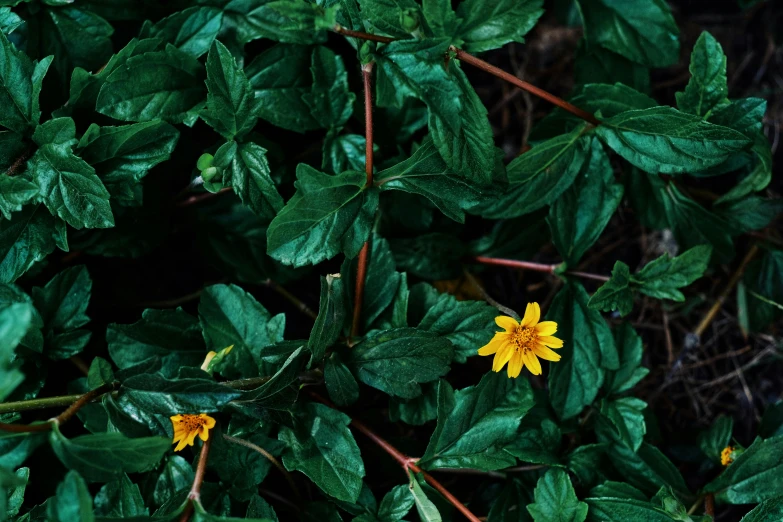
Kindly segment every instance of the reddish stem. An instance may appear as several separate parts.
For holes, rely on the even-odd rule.
[[[211,437],[204,441],[202,446],[196,471],[191,489],[188,496],[188,502],[180,518],[180,522],[187,522],[190,518],[194,510],[193,503],[196,502],[200,502],[200,490],[204,479],[210,446],[213,438]]]
[[[114,388],[114,384],[104,384],[104,385],[81,396],[74,402],[61,414],[45,423],[26,425],[0,423],[0,430],[10,432],[18,433],[41,432],[46,432],[52,429],[53,424],[60,425],[67,421],[83,407],[97,398],[107,393],[111,392]]]
[[[364,87],[365,117],[366,159],[366,188],[372,187],[373,182],[373,132],[372,109],[372,88],[371,79],[373,64],[369,63],[362,67],[363,83]],[[354,337],[359,334],[365,282],[366,278],[369,243],[365,242],[359,254],[356,278],[355,291],[355,298],[351,336]]]
[[[233,187],[225,187],[214,193],[208,192],[193,195],[183,200],[177,202],[174,204],[178,207],[184,207],[189,206],[214,197],[227,192],[233,191]]]
[[[347,36],[359,38],[359,39],[373,41],[383,43],[390,43],[396,40],[394,38],[371,34],[363,32],[350,30],[338,25],[336,25],[333,30],[338,33]]]
[[[704,501],[705,509],[705,513],[710,516],[714,516],[714,494],[708,493],[705,497]]]
[[[507,259],[478,256],[471,259],[474,261],[484,264],[503,266],[552,274],[554,274],[559,264],[545,264]],[[573,271],[569,270],[564,272],[565,274],[583,278],[606,282],[610,280],[610,277],[602,275],[579,271]]]
[[[498,68],[458,48],[451,46],[450,50],[455,53],[458,59],[473,66],[483,70],[516,86],[561,108],[596,126],[600,125],[600,121],[596,119],[594,115],[575,106],[558,97],[553,95]]]
[[[418,467],[414,462],[417,460],[407,456],[398,450],[387,441],[373,431],[363,423],[355,419],[351,418],[350,426],[361,432],[398,462],[407,473],[408,469],[421,474],[426,482],[435,489],[471,522],[480,522],[480,519],[473,514],[465,505],[449,492],[447,488],[425,471]],[[311,391],[310,395],[316,400],[334,409],[336,409],[334,404],[317,394]]]

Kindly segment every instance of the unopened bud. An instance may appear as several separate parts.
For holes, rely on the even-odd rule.
[[[401,25],[406,32],[412,33],[418,29],[420,24],[418,14],[415,9],[406,9],[401,12],[400,17],[400,21]]]
[[[199,171],[203,171],[211,167],[214,159],[213,155],[208,153],[204,153],[198,158],[196,166]]]

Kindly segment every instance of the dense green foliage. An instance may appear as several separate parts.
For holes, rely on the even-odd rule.
[[[463,516],[430,480],[443,478],[472,512],[492,522],[708,521],[700,500],[756,505],[743,521],[781,520],[783,510],[783,406],[770,406],[745,452],[733,442],[733,421],[722,416],[708,430],[693,429],[676,449],[661,447],[658,422],[649,405],[668,384],[642,395],[651,347],[627,318],[638,307],[697,314],[712,305],[689,287],[707,274],[737,270],[742,333],[780,334],[770,327],[783,306],[783,251],[773,242],[757,242],[744,263],[748,234],[771,225],[783,206],[766,191],[772,180],[772,148],[762,130],[767,103],[761,98],[730,98],[726,56],[716,38],[704,31],[690,52],[689,79],[671,107],[651,97],[650,71],[679,61],[681,35],[670,8],[664,0],[579,0],[554,2],[560,15],[583,27],[570,102],[596,116],[598,125],[560,107],[525,130],[531,148],[510,159],[497,144],[489,100],[480,98],[467,63],[456,58],[458,49],[482,56],[524,40],[545,12],[542,0],[292,0],[104,1],[20,0],[1,2],[0,26],[0,400],[0,450],[0,519],[25,522],[301,520],[375,522],[460,520]],[[545,378],[510,378],[476,355],[497,330],[495,316],[516,315],[482,291],[469,293],[442,282],[475,281],[479,263],[513,266],[541,254],[560,262],[526,268],[546,272],[542,320],[557,321],[561,360],[544,364]],[[157,284],[179,275],[200,287],[191,298],[135,308],[128,314],[106,305],[106,273],[132,296],[136,270]],[[643,259],[596,247],[613,220],[634,220],[650,232],[670,234],[669,247]],[[171,416],[204,413],[218,420],[207,439],[174,454]],[[363,75],[372,81],[375,169],[366,173]],[[89,391],[91,401],[57,417],[34,411],[42,398],[75,394],[55,401],[62,410]],[[688,188],[692,181],[715,180],[718,193],[708,204]],[[605,278],[582,272],[598,256],[611,271]],[[387,438],[419,460],[408,461],[376,438]],[[733,463],[721,469],[721,451],[735,445]],[[345,35],[346,30],[383,36],[379,42]],[[683,461],[700,469],[696,480],[680,472]],[[290,294],[313,296],[314,313]],[[71,362],[84,366],[85,376],[72,379]],[[259,285],[278,290],[260,299]]]

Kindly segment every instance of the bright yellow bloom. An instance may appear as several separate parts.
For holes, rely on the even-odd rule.
[[[731,446],[727,446],[722,450],[720,458],[721,458],[721,464],[725,467],[730,465],[734,460],[734,448]]]
[[[547,321],[539,322],[541,314],[538,303],[528,303],[523,319],[519,323],[513,318],[505,316],[498,316],[495,320],[496,324],[506,331],[496,333],[489,343],[478,350],[478,354],[483,356],[495,354],[493,365],[493,371],[498,372],[508,363],[507,373],[510,378],[517,378],[525,365],[533,375],[541,375],[542,369],[538,357],[551,361],[559,361],[561,356],[549,348],[560,348],[564,345],[562,340],[552,336],[557,330],[557,323],[553,321]]]
[[[209,430],[215,427],[216,422],[214,418],[203,413],[198,415],[190,414],[181,414],[170,417],[174,430],[173,444],[179,442],[174,451],[181,451],[186,445],[193,446],[197,435],[203,441],[207,441],[209,437]]]

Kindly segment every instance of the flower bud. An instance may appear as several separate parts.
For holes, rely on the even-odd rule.
[[[218,173],[218,169],[215,167],[209,167],[204,170],[203,170],[201,174],[202,178],[205,182],[208,182],[212,180]]]
[[[204,153],[198,158],[196,166],[199,171],[203,171],[211,167],[214,159],[213,155],[208,153]]]
[[[416,10],[412,9],[404,9],[400,15],[400,21],[401,25],[406,32],[412,33],[419,28],[419,19]]]

